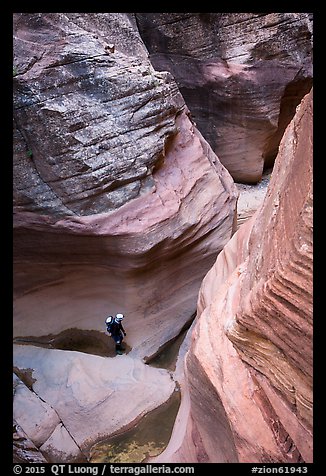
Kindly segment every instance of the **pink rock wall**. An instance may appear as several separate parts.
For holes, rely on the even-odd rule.
[[[261,208],[237,232],[219,255],[215,264],[206,276],[201,287],[198,304],[198,320],[192,335],[192,344],[186,356],[186,382],[184,386],[185,397],[181,405],[183,420],[182,430],[176,426],[168,447],[155,461],[192,462],[312,462],[312,203],[312,92],[302,102],[282,141],[266,197]]]
[[[155,68],[172,73],[200,131],[237,182],[254,183],[260,180],[264,167],[272,165],[277,153],[279,142],[302,97],[309,92],[312,82],[312,15],[307,13],[137,13],[136,18],[143,39],[150,53],[151,60]]]
[[[121,311],[126,314],[127,341],[133,352],[144,357],[152,355],[166,342],[176,336],[195,311],[197,294],[202,279],[233,232],[237,193],[231,177],[191,121],[183,100],[171,75],[155,72],[144,56],[145,49],[140,40],[129,52],[127,39],[136,34],[127,15],[102,14],[96,26],[94,15],[38,14],[18,14],[15,19],[15,41],[14,60],[17,70],[14,80],[15,125],[14,160],[14,336],[36,336],[54,334],[70,328],[104,330],[105,316]],[[112,25],[104,36],[105,25],[119,21],[125,26],[115,38]]]

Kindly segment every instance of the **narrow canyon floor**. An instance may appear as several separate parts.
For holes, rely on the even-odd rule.
[[[272,168],[270,168],[265,170],[260,181],[256,184],[252,185],[240,183],[236,183],[239,192],[239,196],[237,206],[237,222],[238,228],[248,219],[249,219],[258,208],[261,204],[266,194],[268,185],[271,177],[272,172]]]
[[[86,451],[87,459],[91,462],[141,463],[160,454],[166,447],[169,441],[182,396],[175,370],[180,347],[185,339],[190,322],[189,324],[176,338],[169,342],[147,361],[146,365],[159,369],[164,369],[168,371],[175,384],[174,390],[165,402],[153,410],[135,419],[136,423],[127,426],[118,430],[114,434],[95,443]],[[103,332],[70,328],[57,334],[18,337],[14,339],[14,344],[20,347],[29,346],[53,350],[70,351],[113,359],[117,368],[117,374],[119,379],[119,368],[122,362],[115,354],[113,341]],[[252,215],[263,201],[271,174],[271,169],[264,173],[262,180],[255,185],[236,184],[239,191],[238,208],[238,227]],[[14,372],[31,390],[34,379],[32,373],[15,367]],[[132,350],[127,337],[124,343],[126,356]],[[119,409],[123,414],[125,410],[123,406]],[[123,380],[123,369],[120,376]]]

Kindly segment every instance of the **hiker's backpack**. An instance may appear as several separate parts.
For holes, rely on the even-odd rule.
[[[114,318],[112,316],[108,316],[110,317],[107,317],[106,321],[105,321],[108,334],[109,333],[111,333],[111,327],[114,321]]]

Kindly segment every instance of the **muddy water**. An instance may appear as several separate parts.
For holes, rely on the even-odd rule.
[[[179,350],[181,344],[187,332],[188,328],[182,331],[178,337],[164,346],[162,350],[154,357],[147,361],[148,364],[154,367],[160,368],[164,368],[171,371],[174,371]]]
[[[93,446],[90,452],[90,461],[94,463],[104,463],[108,462],[117,463],[139,463],[144,462],[150,457],[156,456],[162,452],[168,444],[179,407],[181,399],[178,383],[175,391],[167,402],[143,417],[138,424],[129,430],[99,443]],[[156,356],[147,361],[149,365],[174,371],[180,346],[187,332],[189,326],[175,339],[166,344]]]
[[[181,398],[179,389],[176,383],[176,389],[168,401],[158,408],[147,414],[132,428],[93,446],[89,452],[90,462],[99,463],[112,462],[119,463],[138,463],[145,462],[147,458],[157,456],[166,448],[171,435],[175,419],[179,408]],[[115,357],[115,345],[112,339],[105,334],[97,331],[91,331],[76,329],[67,329],[59,334],[36,337],[18,337],[13,340],[16,344],[37,346],[54,349],[77,351],[108,357]],[[148,360],[147,364],[155,367],[164,368],[172,372],[174,371],[180,346],[187,332],[188,326],[178,337],[166,344],[157,355]],[[124,342],[125,352],[127,353],[132,349]]]
[[[81,330],[76,328],[74,329],[68,329],[56,335],[52,335],[33,337],[18,337],[14,339],[14,344],[30,345],[43,347],[53,349],[76,351],[107,357],[113,357],[116,355],[115,350],[115,344],[112,338],[101,332],[90,330]],[[125,342],[123,342],[126,355],[130,350],[130,346]]]
[[[175,419],[180,405],[180,391],[175,391],[167,402],[151,412],[144,416],[136,426],[124,433],[101,442],[93,446],[90,452],[90,462],[95,463],[104,463],[108,462],[117,463],[140,463],[146,461],[147,458],[156,456],[164,450],[170,438]]]

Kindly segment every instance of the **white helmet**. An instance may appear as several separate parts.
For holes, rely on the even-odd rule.
[[[112,323],[110,322],[113,320],[113,316],[109,316],[106,318],[106,322],[105,320],[106,324]]]
[[[121,321],[124,319],[124,315],[120,313],[116,314],[116,321],[120,322]]]

